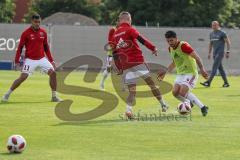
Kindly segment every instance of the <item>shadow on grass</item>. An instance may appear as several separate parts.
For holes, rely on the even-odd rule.
[[[23,101],[25,102],[21,101],[14,101],[12,102],[0,102],[0,105],[6,105],[19,104],[30,104],[43,103],[48,103],[52,101]],[[51,103],[56,104],[54,102]]]
[[[101,124],[105,125],[120,124],[118,123],[128,122],[128,121],[121,119],[110,119],[112,120],[108,119],[110,120],[93,120],[89,121],[73,122],[64,122],[53,125],[51,126],[65,126],[69,125],[74,126],[81,126],[96,125],[100,125],[98,124],[103,125]]]
[[[228,97],[240,97],[240,94],[236,94],[238,95],[225,95]]]
[[[21,155],[21,153],[14,153],[4,152],[0,152],[0,155],[5,156],[14,156]]]
[[[196,90],[200,89],[198,90],[205,89],[219,89],[223,87],[207,87],[201,86],[203,87],[195,87],[194,90],[196,89]]]

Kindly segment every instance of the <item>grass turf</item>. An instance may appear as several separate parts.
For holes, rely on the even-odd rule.
[[[106,160],[111,159],[116,160],[133,159],[144,160],[148,159],[155,160],[205,160],[209,159],[226,160],[236,160],[240,158],[240,89],[238,77],[230,77],[231,88],[221,88],[222,80],[217,76],[211,88],[203,88],[199,84],[193,92],[206,104],[211,108],[207,117],[202,117],[199,108],[195,107],[193,108],[191,120],[179,121],[174,120],[154,121],[124,121],[118,116],[125,111],[125,106],[124,102],[120,100],[116,109],[109,113],[99,118],[86,122],[65,122],[58,119],[55,115],[54,111],[56,103],[50,102],[51,93],[48,84],[48,77],[36,73],[30,78],[12,94],[8,103],[0,103],[0,160],[48,160],[52,159],[65,160],[76,160],[80,159],[93,160]],[[84,112],[91,109],[102,101],[80,96],[59,94],[64,99],[73,99],[74,101],[71,111],[75,113]],[[13,134],[22,134],[26,139],[28,144],[26,150],[21,154],[8,154],[6,147],[7,138]],[[134,109],[136,113],[140,110],[144,113],[157,113],[159,105],[157,101],[153,98],[138,98],[136,107]],[[3,95],[8,89],[13,80],[18,76],[19,72],[7,71],[1,71],[0,88],[0,94]],[[99,87],[100,75],[95,83],[91,84],[84,83],[82,79],[84,73],[74,72],[68,78],[66,83],[81,86],[89,86],[95,88]],[[171,106],[177,106],[178,102],[170,93],[163,96]],[[113,93],[114,92],[110,78],[106,83],[106,90]],[[170,75],[165,78],[168,82],[172,83],[174,79],[174,75]],[[169,113],[175,113],[176,107],[171,107]]]

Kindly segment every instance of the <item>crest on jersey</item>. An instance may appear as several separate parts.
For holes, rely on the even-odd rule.
[[[40,32],[40,36],[44,36],[44,33],[42,32]]]

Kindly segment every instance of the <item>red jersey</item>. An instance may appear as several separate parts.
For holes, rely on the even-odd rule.
[[[116,29],[116,27],[115,29],[114,27],[110,29],[108,35],[108,42],[110,43],[114,40],[112,39],[114,34],[114,33]]]
[[[182,43],[181,49],[184,53],[188,54],[188,55],[192,53],[194,50],[190,45],[190,43],[189,45],[186,41],[183,45]]]
[[[128,23],[121,23],[115,31],[113,35],[112,40],[115,45],[115,51],[113,56],[115,61],[118,61],[119,64],[118,68],[124,70],[140,64],[144,63],[144,58],[142,54],[142,52],[137,42],[137,40],[139,41],[152,51],[154,51],[156,48],[150,41],[140,35],[140,33]]]
[[[45,57],[45,53],[50,62],[53,62],[53,60],[49,47],[47,38],[47,34],[45,30],[41,28],[39,30],[35,31],[31,28],[33,27],[30,27],[24,31],[21,36],[20,41],[16,54],[15,59],[15,63],[19,63],[19,61],[22,51],[23,47],[25,46],[26,51],[25,52],[25,58],[28,58],[34,60],[38,60],[44,57]]]
[[[114,37],[113,37],[116,30],[116,29],[117,28],[113,27],[109,30],[108,37],[108,44],[111,45],[111,46],[113,49],[111,53],[112,57],[115,59],[114,62],[115,66],[119,69],[121,69],[122,68],[120,63],[121,62],[116,60],[117,58],[116,59],[117,56],[115,47],[116,47],[115,43],[114,42]]]
[[[189,55],[190,54],[194,51],[194,50],[189,43],[185,42],[181,45],[181,49],[184,53]],[[180,42],[180,40],[177,45],[174,49],[175,49],[179,46]],[[168,49],[170,54],[170,47]]]

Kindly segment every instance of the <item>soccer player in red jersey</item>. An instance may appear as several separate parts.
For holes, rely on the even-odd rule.
[[[51,54],[48,43],[46,31],[42,28],[40,26],[41,18],[39,14],[35,13],[36,14],[33,14],[31,19],[32,25],[22,33],[20,40],[20,42],[16,53],[15,60],[15,64],[20,67],[20,57],[24,46],[26,50],[25,53],[25,59],[22,68],[20,77],[15,80],[10,88],[6,94],[2,97],[2,101],[6,102],[9,98],[10,94],[25,81],[28,77],[38,66],[43,72],[48,74],[50,78],[50,85],[52,92],[52,101],[54,102],[58,102],[62,100],[56,95],[57,82],[56,81],[56,74],[55,70],[56,68],[55,63]]]
[[[127,98],[126,116],[131,119],[133,117],[132,108],[135,100],[136,90],[136,82],[138,78],[143,78],[146,83],[150,87],[153,94],[157,99],[161,105],[163,113],[167,111],[167,106],[164,102],[161,95],[159,90],[156,86],[150,75],[150,73],[144,61],[144,58],[141,50],[137,42],[138,41],[152,51],[153,55],[157,56],[157,48],[148,40],[141,35],[136,29],[131,26],[131,17],[130,13],[126,12],[121,12],[119,16],[119,26],[115,31],[112,40],[115,45],[115,50],[113,54],[114,61],[119,71],[122,72],[124,82],[128,87],[129,94]]]

